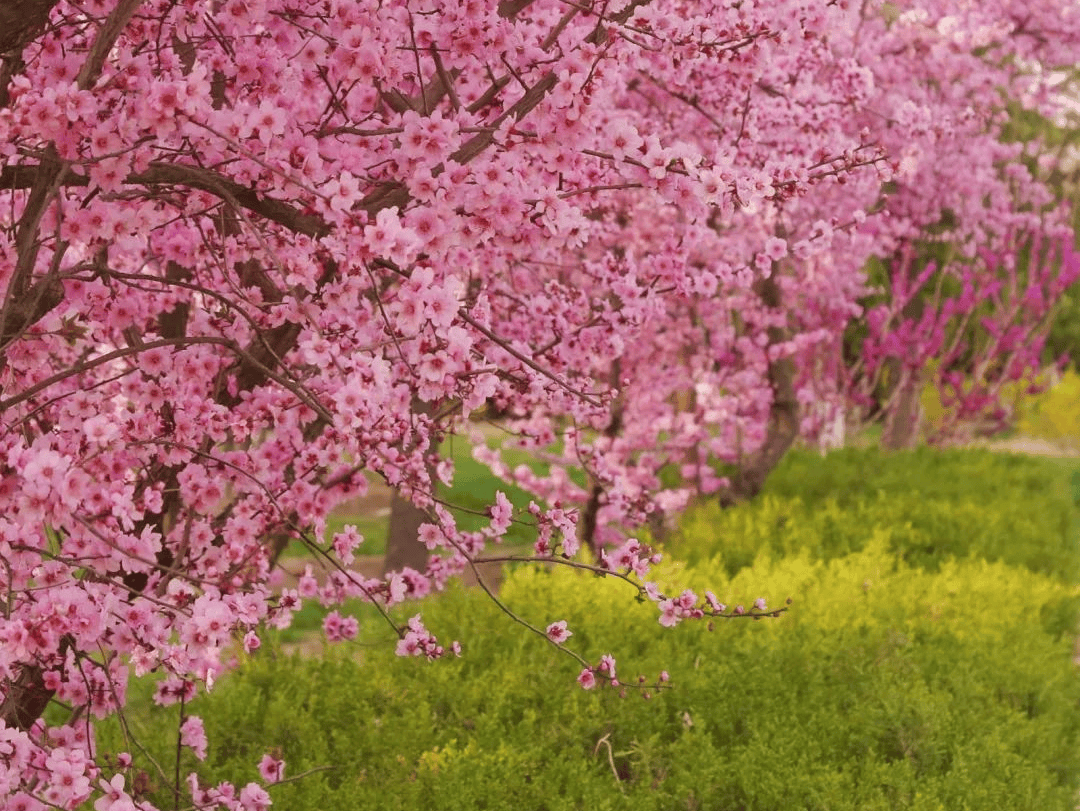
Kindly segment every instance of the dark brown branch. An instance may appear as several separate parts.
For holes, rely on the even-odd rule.
[[[77,78],[77,83],[80,89],[85,90],[92,88],[100,75],[106,59],[129,20],[142,3],[142,0],[121,0],[101,26]]]
[[[0,722],[10,728],[28,730],[43,713],[54,695],[54,691],[47,689],[44,682],[44,671],[38,665],[24,665],[20,667],[18,677],[6,686],[4,699],[0,706]]]
[[[31,282],[40,247],[38,233],[45,213],[69,174],[66,164],[59,159],[54,148],[50,145],[46,150],[30,189],[26,204],[18,223],[15,242],[17,252],[14,270],[9,281],[3,302],[0,306],[0,336],[17,335],[31,323],[23,319],[33,311],[33,304],[30,298]],[[22,321],[17,327],[12,323],[13,317],[15,322]]]
[[[244,208],[295,232],[316,238],[329,235],[331,228],[322,218],[302,211],[293,206],[235,182],[211,170],[188,165],[153,161],[146,171],[130,174],[124,182],[135,185],[175,185],[198,189],[220,197],[231,197]],[[457,163],[468,163],[493,143],[495,129],[511,115],[519,121],[539,104],[555,85],[557,77],[549,72],[535,84],[513,105],[498,117],[490,130],[476,134],[450,156]],[[388,183],[380,186],[363,198],[358,208],[371,214],[392,207],[404,208],[412,198],[404,184]],[[7,165],[0,170],[0,189],[22,189],[34,187],[41,171],[41,165]],[[67,186],[88,186],[88,178],[69,173],[62,183]]]
[[[210,336],[188,336],[176,339],[162,339],[135,346],[116,350],[80,363],[47,378],[0,402],[0,413],[28,400],[41,391],[66,379],[110,362],[145,351],[161,347],[184,347],[196,344],[211,344],[223,346],[241,358],[242,364],[249,364],[253,370],[250,375],[259,374],[259,383],[264,379],[272,379],[294,394],[303,403],[324,419],[332,422],[333,417],[315,398],[298,384],[265,365],[256,344],[256,353],[252,354],[238,346],[231,340]],[[277,360],[271,360],[272,365],[278,365]],[[290,329],[296,325],[282,325]],[[262,352],[270,351],[262,348]],[[241,365],[242,370],[247,367]],[[290,340],[295,341],[295,336]]]
[[[451,155],[451,159],[459,163],[464,164],[470,161],[486,149],[494,140],[494,130],[511,115],[519,121],[539,104],[554,87],[557,80],[555,74],[549,72],[539,80],[513,105],[503,113],[491,124],[492,130],[479,133],[471,138]]]
[[[47,688],[44,681],[45,668],[37,664],[24,663],[20,667],[18,675],[14,680],[5,683],[4,698],[0,706],[0,723],[8,727],[27,731],[43,713],[56,692]],[[64,661],[73,641],[71,635],[64,635],[61,639],[58,655],[60,662]]]
[[[291,205],[231,180],[211,170],[189,165],[160,162],[152,162],[146,171],[130,174],[124,182],[133,185],[174,185],[197,189],[221,197],[225,194],[235,199],[243,208],[298,233],[317,238],[328,235],[331,227],[317,215],[305,213]],[[24,189],[33,187],[42,169],[40,165],[7,165],[0,170],[0,189]],[[69,173],[62,183],[66,186],[89,186],[89,178]]]
[[[593,477],[593,483],[589,498],[581,514],[579,538],[588,547],[596,560],[600,560],[600,548],[596,536],[600,506],[605,492],[603,482],[598,478]],[[611,416],[608,424],[603,431],[603,436],[614,441],[622,431],[624,403],[621,395],[612,403]],[[612,369],[612,377],[616,386],[621,376],[621,364],[617,358]]]
[[[551,372],[516,350],[506,341],[500,338],[469,315],[464,309],[460,309],[458,313],[459,317],[487,338],[527,366],[555,383],[570,393],[580,397],[591,405],[600,406],[602,402],[597,399],[597,394],[593,394],[573,388],[567,383]]]
[[[233,397],[225,393],[220,396],[223,405],[234,407],[240,402],[239,393],[253,390],[267,379],[267,371],[280,365],[281,359],[294,345],[301,331],[300,325],[292,322],[286,322],[269,330],[248,348],[240,359],[236,372],[237,397]]]
[[[41,391],[63,380],[90,370],[112,361],[144,351],[160,347],[175,346],[185,346],[198,343],[218,344],[232,348],[236,347],[234,343],[223,338],[201,337],[152,341],[136,347],[126,347],[81,362],[69,368],[54,374],[43,380],[0,402],[0,413],[28,400]]]
[[[555,74],[548,73],[527,91],[518,101],[502,114],[483,132],[477,133],[449,157],[457,163],[465,164],[480,154],[493,143],[495,131],[506,118],[512,115],[519,121],[540,103],[556,84]],[[359,208],[371,214],[387,208],[396,207],[403,209],[411,199],[408,189],[402,183],[393,182],[380,185],[362,199]],[[444,169],[443,165],[438,165],[431,174],[438,176]],[[0,188],[3,187],[3,177],[0,173]]]
[[[511,19],[534,2],[534,0],[501,0],[498,6],[497,12],[499,16],[505,19]]]
[[[622,10],[614,14],[606,19],[617,25],[625,24],[641,6],[647,5],[651,0],[634,0]],[[603,18],[593,31],[586,39],[587,42],[598,45],[604,41],[608,34],[607,30],[604,26]]]
[[[21,298],[13,302],[0,325],[0,352],[22,335],[27,328],[41,319],[64,300],[64,291],[62,283],[54,276],[47,276],[36,284]]]
[[[330,231],[329,225],[315,214],[307,214],[286,203],[267,196],[256,190],[232,181],[213,171],[188,165],[153,162],[146,171],[129,176],[126,182],[135,184],[150,185],[165,184],[180,185],[205,191],[218,196],[224,191],[246,209],[295,232],[316,238],[326,236]]]
[[[51,11],[57,4],[58,0],[0,0],[0,55],[19,51],[37,37],[48,22]]]

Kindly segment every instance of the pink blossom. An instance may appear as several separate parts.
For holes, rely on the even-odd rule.
[[[249,783],[240,790],[239,797],[239,806],[242,811],[266,811],[272,804],[272,800],[264,788],[255,783]]]
[[[548,639],[557,645],[562,645],[573,633],[567,629],[567,625],[566,621],[558,621],[548,625],[545,632]]]
[[[439,546],[443,541],[443,534],[437,524],[426,523],[419,526],[419,539],[428,550],[433,550]]]
[[[273,783],[278,782],[283,779],[284,774],[285,762],[266,753],[261,760],[258,767],[261,777],[268,783]]]
[[[363,543],[364,539],[359,533],[355,525],[346,525],[341,532],[333,534],[333,547],[341,563],[347,566],[353,562],[354,558],[354,550]]]
[[[719,613],[726,611],[726,605],[719,602],[716,596],[712,591],[705,590],[704,595],[712,611]]]
[[[494,535],[502,535],[509,528],[512,518],[512,506],[505,494],[501,491],[496,491],[495,504],[488,509],[491,516],[491,530]]]
[[[578,684],[585,690],[590,690],[594,688],[597,682],[594,671],[590,668],[585,668],[580,673],[577,679]]]
[[[595,15],[562,14],[549,2],[501,18],[497,3],[357,3],[305,4],[300,22],[261,0],[143,5],[122,26],[99,26],[108,2],[60,4],[50,24],[28,28],[5,78],[0,164],[18,180],[0,190],[0,278],[10,305],[2,374],[6,432],[0,432],[0,542],[9,610],[0,623],[0,678],[46,662],[40,685],[91,718],[116,712],[125,702],[124,665],[163,673],[154,701],[185,702],[230,666],[238,637],[250,653],[266,626],[284,628],[306,599],[327,604],[326,636],[351,639],[357,627],[339,606],[353,597],[386,605],[421,598],[463,572],[518,520],[535,526],[533,549],[549,566],[598,558],[606,571],[638,581],[665,626],[729,610],[715,598],[644,582],[659,558],[630,537],[646,521],[669,522],[693,497],[731,489],[714,470],[769,443],[778,362],[790,369],[800,438],[827,444],[831,427],[899,407],[874,388],[888,366],[906,388],[934,385],[944,406],[943,436],[975,420],[1003,424],[1007,393],[1038,386],[1051,309],[1080,272],[1067,217],[1044,179],[1060,173],[1059,158],[1036,142],[1010,141],[1007,111],[1016,104],[1052,121],[1065,110],[1054,68],[1076,62],[1080,23],[1048,3],[930,4],[889,19],[856,3],[654,1],[606,20],[598,43]],[[362,540],[353,527],[323,543],[333,511],[363,497],[377,479],[433,515],[418,536],[432,554],[428,569],[367,578],[329,568],[286,587],[275,550],[302,535],[347,568]],[[73,753],[94,751],[86,731],[35,719],[29,735],[0,733],[0,795],[20,807],[99,805],[127,811],[116,763]],[[467,507],[491,520],[483,530],[462,531],[434,485],[453,479],[447,441],[471,443],[493,474],[519,489]],[[270,801],[258,787],[198,787],[194,804],[260,808]],[[398,629],[398,653],[434,659],[445,651],[417,617]],[[931,265],[919,246],[927,222],[955,259]],[[582,687],[614,677],[614,658],[588,669]],[[499,432],[471,433],[480,411],[498,415]],[[185,736],[198,753],[206,748],[192,722]],[[76,675],[89,660],[112,664]],[[49,155],[67,169],[53,179]]]
[[[407,622],[407,629],[397,644],[396,651],[397,656],[426,656],[429,660],[441,657],[444,651],[435,638],[424,626],[419,615],[415,615]]]
[[[765,254],[771,261],[775,262],[780,260],[786,256],[788,252],[787,242],[777,237],[770,237],[765,244]]]
[[[125,778],[123,774],[116,774],[109,781],[99,780],[99,786],[105,794],[94,802],[94,811],[137,811],[133,799],[124,792]]]
[[[205,760],[208,742],[201,718],[197,716],[188,716],[180,726],[180,738],[181,744],[191,749],[199,760]]]
[[[48,754],[44,764],[49,774],[47,786],[44,793],[45,799],[50,803],[64,807],[73,807],[87,797],[91,790],[90,777],[87,773],[88,763],[82,749],[67,749],[59,747]]]
[[[358,632],[358,620],[354,617],[343,617],[336,611],[332,611],[325,618],[323,622],[323,628],[329,642],[334,642],[354,639]]]
[[[608,678],[615,680],[616,676],[616,663],[614,658],[608,654],[604,654],[601,658],[600,663],[598,668],[600,672],[606,674]]]

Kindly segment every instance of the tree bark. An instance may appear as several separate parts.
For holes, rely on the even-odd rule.
[[[900,358],[889,358],[886,362],[890,381],[894,381],[886,398],[891,401],[885,415],[880,443],[883,448],[891,450],[907,449],[916,446],[919,436],[922,418],[921,397],[922,382],[920,373],[905,368]],[[916,296],[904,306],[901,313],[904,320],[914,321],[922,317],[923,303]]]
[[[599,480],[593,479],[590,495],[582,511],[579,527],[580,541],[588,547],[595,560],[600,560],[600,550],[596,535],[598,527],[598,515],[604,493],[604,486]],[[614,440],[621,432],[623,424],[623,401],[621,395],[612,403],[610,420],[603,433],[607,439]],[[613,365],[611,374],[612,386],[618,386],[621,375],[621,364],[617,358]]]
[[[429,551],[419,539],[419,529],[422,524],[431,522],[429,516],[396,490],[392,496],[385,557],[383,564],[384,575],[408,567],[420,572],[426,571]],[[413,412],[417,414],[431,414],[431,405],[414,398],[412,405]],[[434,496],[437,485],[437,479],[434,467],[429,465],[428,474]]]
[[[27,731],[45,710],[54,695],[54,691],[45,687],[44,671],[36,665],[22,665],[15,680],[5,685],[4,701],[0,704],[0,722],[5,726]]]
[[[46,25],[52,8],[57,4],[58,0],[0,0],[0,54],[6,55],[14,51],[19,51],[35,38]]]
[[[921,398],[921,380],[916,376],[901,372],[892,396],[897,399],[886,414],[880,443],[883,448],[890,450],[896,450],[913,448],[917,444],[920,432],[922,417]]]
[[[773,393],[765,439],[761,446],[741,462],[727,490],[720,494],[721,504],[727,507],[752,498],[760,492],[768,476],[793,444],[799,433],[799,407],[795,391],[795,366],[791,358],[785,357],[769,362],[767,376]],[[782,302],[781,290],[775,279],[778,269],[774,267],[773,275],[756,283],[754,288],[762,302],[770,308],[779,309]],[[788,338],[787,330],[771,326],[767,331],[769,345],[780,344]]]
[[[4,683],[4,693],[3,700],[0,704],[0,725],[27,731],[45,711],[56,692],[45,686],[45,674],[48,668],[35,664],[22,664],[15,680]],[[60,663],[55,668],[61,668],[73,641],[70,636],[65,635],[61,640],[58,656]]]
[[[390,519],[388,530],[386,552],[383,565],[384,574],[401,570],[407,567],[422,572],[426,569],[428,558],[428,550],[419,539],[419,529],[421,525],[430,521],[427,515],[410,501],[395,491],[392,497]]]

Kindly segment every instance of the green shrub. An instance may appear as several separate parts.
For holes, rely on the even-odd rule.
[[[1073,809],[1080,768],[1080,686],[1070,662],[1076,609],[1061,582],[1007,565],[976,560],[944,562],[935,573],[896,560],[882,533],[861,551],[826,563],[803,554],[775,562],[763,556],[731,579],[720,562],[665,573],[680,583],[714,588],[722,600],[794,597],[793,609],[779,620],[722,622],[711,634],[702,622],[661,629],[654,606],[636,604],[627,585],[570,571],[517,570],[504,582],[501,597],[536,626],[564,618],[575,633],[570,642],[592,662],[605,650],[618,655],[621,679],[670,670],[674,686],[649,699],[575,688],[577,664],[523,630],[478,592],[454,591],[425,607],[426,624],[444,639],[459,637],[467,644],[464,658],[434,663],[394,658],[386,634],[374,626],[363,645],[321,660],[280,657],[265,649],[190,707],[206,719],[212,752],[199,771],[209,781],[257,779],[256,764],[266,748],[279,747],[291,776],[325,764],[335,767],[271,789],[277,808],[307,809],[743,809],[747,811],[906,809]],[[176,717],[174,708],[144,716],[146,739],[163,741],[158,762],[171,763],[165,722]],[[104,730],[99,740],[115,742],[115,730]]]
[[[927,449],[891,454],[874,449],[847,449],[824,456],[807,452],[792,453],[772,475],[759,499],[727,511],[709,502],[687,512],[669,545],[677,556],[691,563],[720,557],[730,574],[751,563],[763,549],[781,555],[808,551],[812,557],[828,560],[860,549],[877,533],[883,534],[891,548],[909,562],[933,570],[951,556],[999,560],[1071,582],[1080,581],[1080,558],[1069,469],[1056,461],[975,450],[938,451]]]

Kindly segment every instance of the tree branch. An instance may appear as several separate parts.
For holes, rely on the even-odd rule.
[[[59,0],[0,0],[0,55],[19,51],[35,38],[48,22],[49,14]]]
[[[212,170],[194,166],[154,161],[145,171],[130,174],[124,182],[133,185],[174,185],[197,189],[224,198],[223,192],[235,199],[244,209],[284,226],[294,232],[317,238],[330,234],[330,226],[321,218],[231,180]],[[12,190],[32,188],[42,169],[38,164],[5,165],[0,171],[0,190]],[[88,177],[70,174],[63,181],[64,186],[90,186]]]
[[[121,0],[101,26],[85,61],[77,77],[77,83],[80,89],[88,90],[96,83],[106,59],[124,28],[142,3],[142,0]]]

